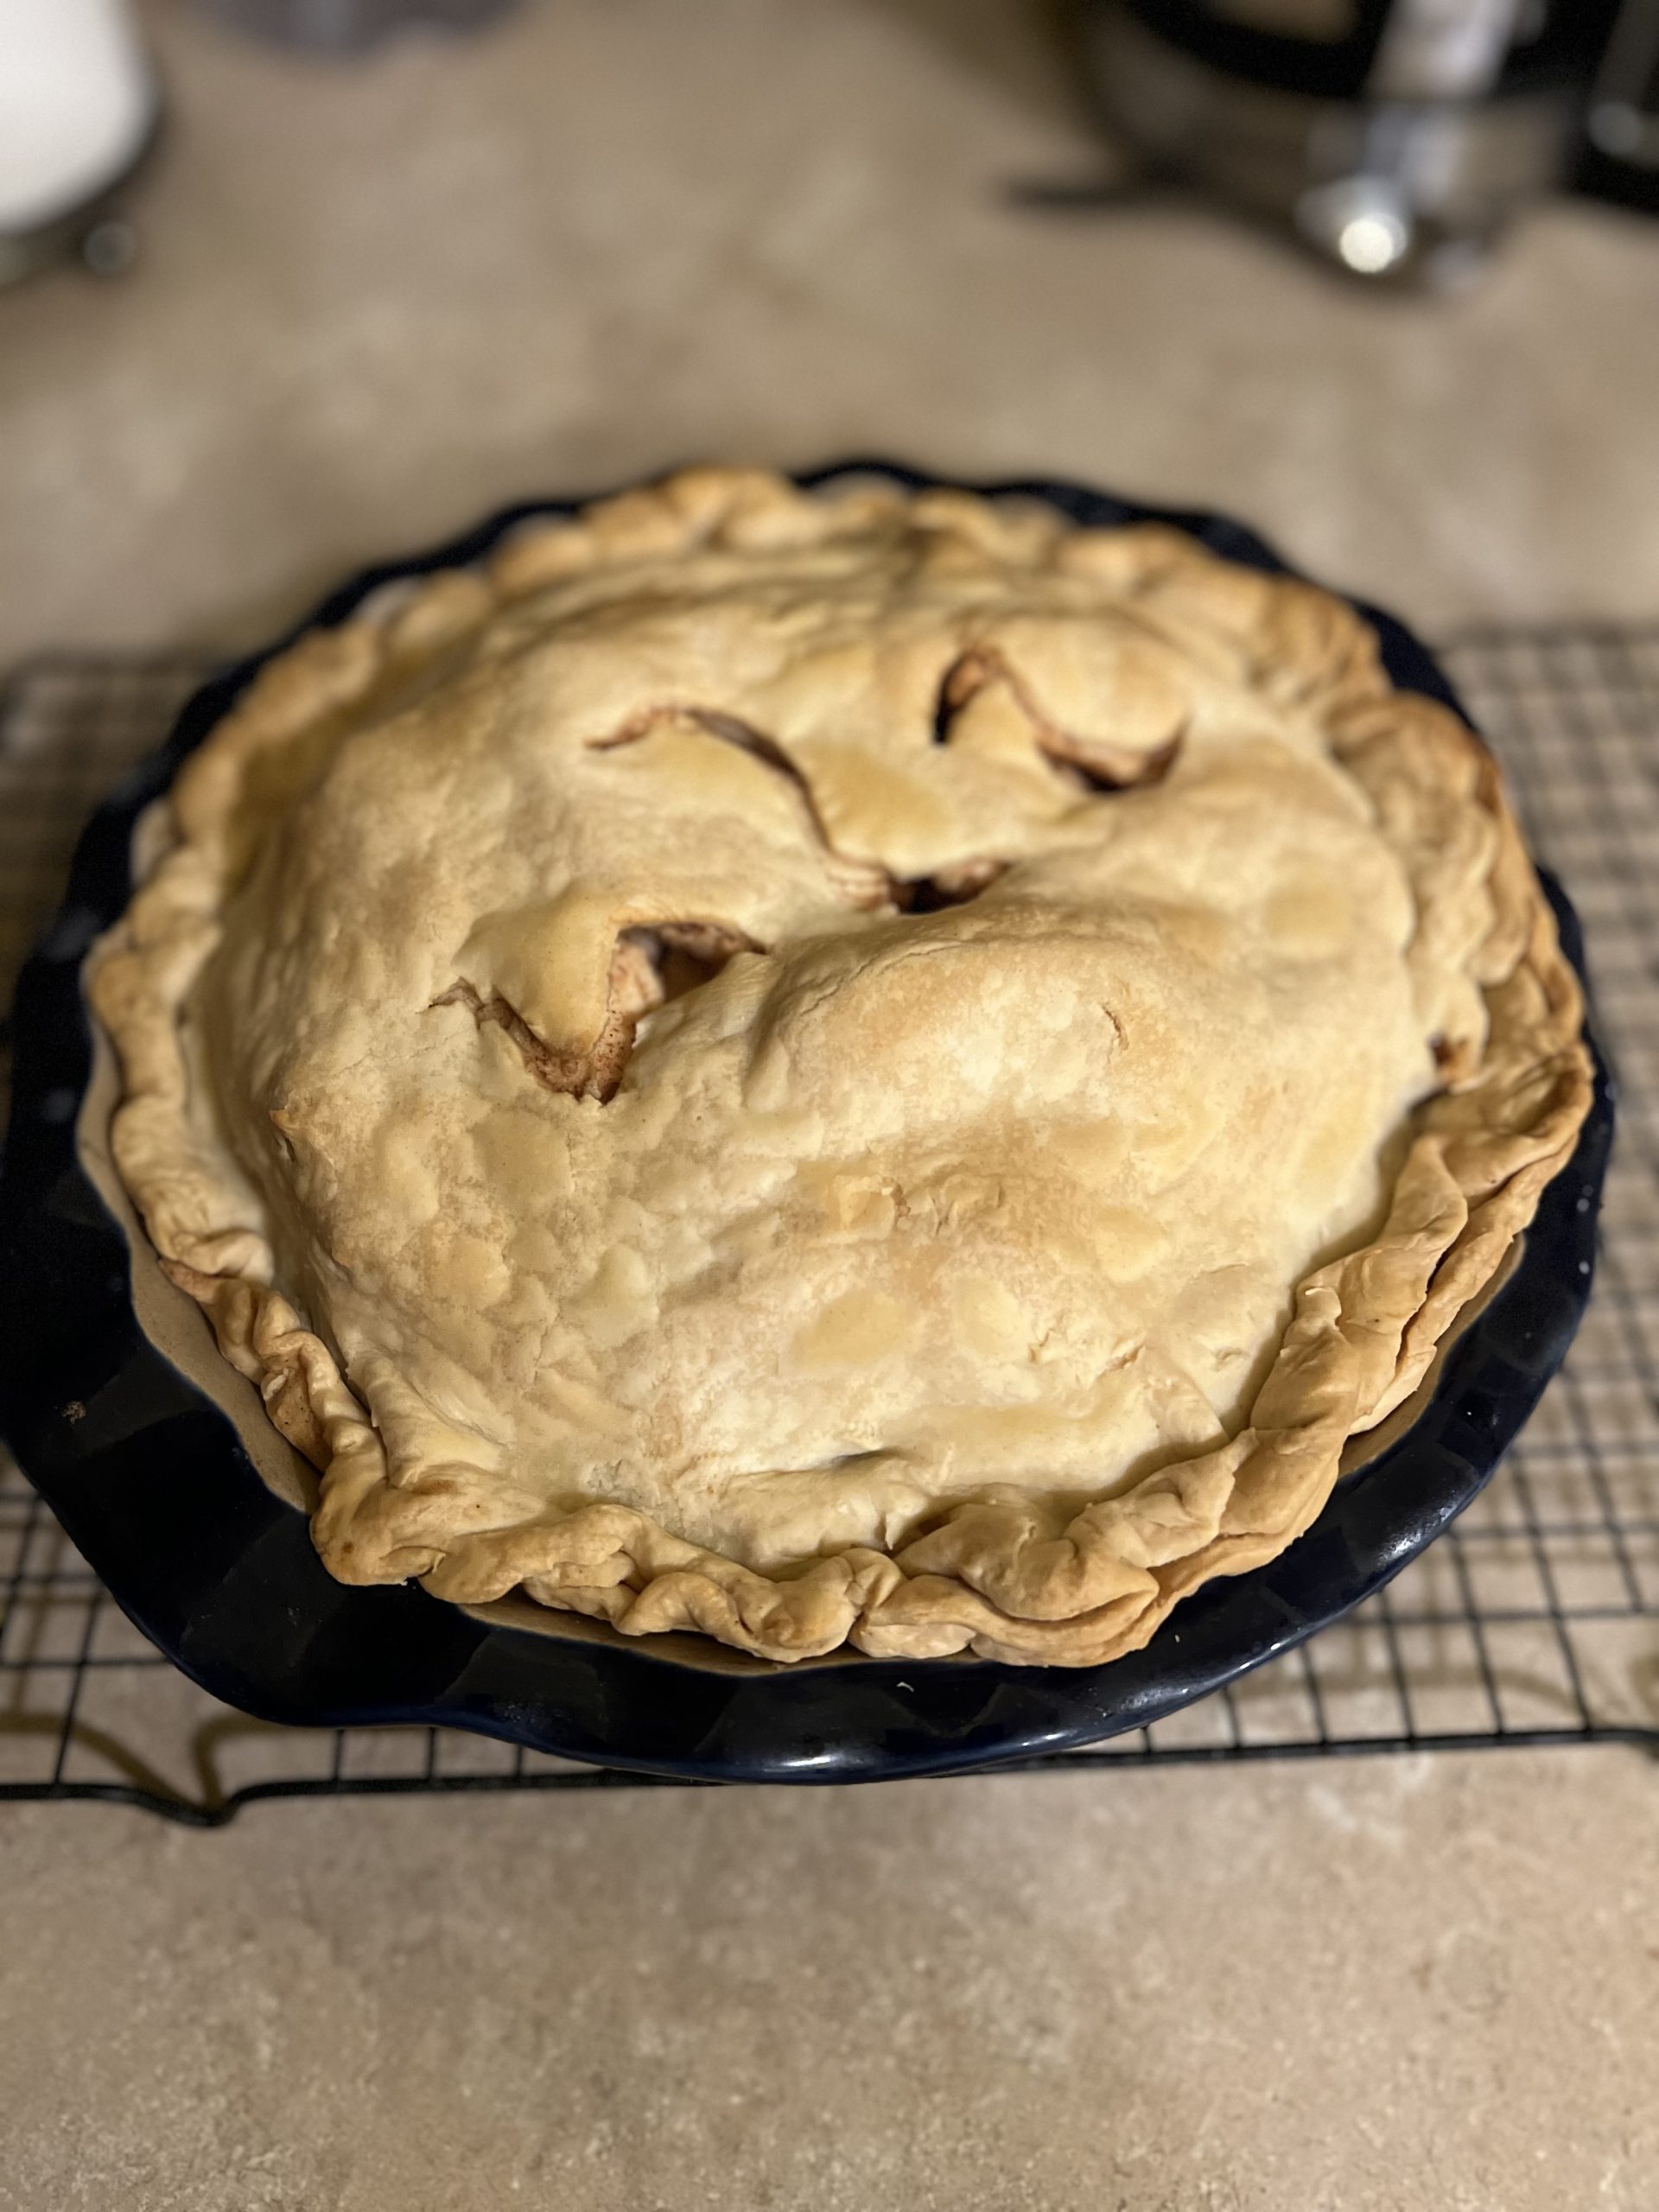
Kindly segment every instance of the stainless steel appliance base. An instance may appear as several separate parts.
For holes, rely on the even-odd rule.
[[[1566,95],[1543,93],[1465,102],[1346,101],[1318,98],[1228,76],[1163,41],[1113,0],[1088,10],[1082,30],[1096,92],[1107,124],[1144,158],[1248,211],[1287,226],[1309,248],[1363,279],[1454,284],[1471,273],[1517,211],[1561,184],[1574,124]]]

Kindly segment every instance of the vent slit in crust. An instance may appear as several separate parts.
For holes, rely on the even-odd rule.
[[[894,903],[892,879],[880,865],[841,852],[830,836],[809,780],[778,741],[740,718],[724,711],[681,704],[662,704],[640,711],[609,735],[588,741],[588,749],[603,753],[637,743],[666,723],[690,723],[718,741],[737,747],[788,779],[798,794],[814,837],[822,849],[837,893],[855,907],[875,909]]]
[[[429,1010],[457,1003],[468,1008],[479,1026],[499,1025],[515,1045],[531,1076],[549,1091],[607,1103],[616,1095],[630,1058],[639,1023],[645,1014],[710,981],[738,951],[760,952],[765,949],[746,932],[727,925],[702,920],[626,928],[620,933],[610,966],[607,1013],[601,1030],[587,1048],[559,1050],[540,1036],[505,997],[496,992],[485,998],[469,980],[459,979],[430,1003]]]
[[[1161,781],[1179,754],[1185,724],[1153,748],[1126,747],[1063,728],[1046,713],[1018,670],[997,645],[983,644],[970,647],[953,663],[941,685],[934,730],[934,743],[949,744],[950,721],[982,692],[995,683],[1005,686],[1031,724],[1037,747],[1049,762],[1088,790],[1101,795],[1147,787]]]
[[[940,869],[930,876],[896,880],[893,887],[894,901],[907,913],[924,914],[971,902],[1004,874],[1010,864],[1005,860],[987,857],[968,859]]]

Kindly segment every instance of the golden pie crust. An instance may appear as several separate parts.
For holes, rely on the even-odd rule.
[[[767,474],[709,468],[520,531],[484,566],[391,591],[273,660],[177,776],[129,912],[90,960],[88,993],[123,1069],[112,1150],[164,1264],[322,1480],[314,1535],[333,1573],[479,1604],[516,1592],[638,1635],[689,1629],[779,1662],[833,1651],[1088,1665],[1141,1646],[1185,1592],[1274,1557],[1320,1511],[1345,1444],[1410,1395],[1459,1308],[1489,1281],[1572,1148],[1592,1094],[1579,991],[1486,750],[1452,713],[1389,685],[1367,625],[1320,589],[1224,563],[1173,529],[1081,530],[1043,505],[856,481],[811,496]]]

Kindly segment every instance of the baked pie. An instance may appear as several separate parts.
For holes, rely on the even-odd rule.
[[[1274,1557],[1319,1513],[1346,1445],[1411,1395],[1459,1310],[1488,1282],[1573,1146],[1592,1092],[1578,988],[1486,751],[1451,712],[1389,683],[1369,626],[1320,589],[1227,563],[1171,528],[1080,529],[1044,505],[864,481],[811,495],[771,474],[709,468],[520,530],[485,565],[392,588],[272,660],[177,776],[128,914],[92,957],[88,988],[123,1071],[112,1150],[158,1253],[288,1439],[322,1471],[315,1540],[334,1574],[480,1604],[514,1592],[640,1634],[690,1629],[776,1662],[835,1651],[1089,1665],[1141,1645],[1185,1592]]]

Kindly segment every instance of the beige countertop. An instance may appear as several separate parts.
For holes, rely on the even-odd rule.
[[[1096,2212],[1649,2212],[1659,2198],[1659,1773],[1613,1750],[1004,1778],[850,1791],[259,1806],[218,1836],[167,1831],[133,1813],[54,1806],[0,1814],[0,2212],[435,2212],[501,2206]],[[1384,300],[1345,289],[1263,238],[1176,207],[1071,216],[1021,211],[1008,187],[1088,171],[1087,131],[1018,0],[544,0],[474,43],[416,43],[353,68],[283,60],[210,29],[180,0],[151,0],[174,124],[140,202],[142,262],[118,283],[60,272],[0,298],[0,667],[49,645],[161,649],[255,644],[353,564],[447,532],[530,490],[583,491],[696,455],[797,462],[880,451],[966,475],[1059,472],[1249,517],[1314,572],[1393,604],[1431,633],[1491,619],[1659,613],[1659,228],[1585,207],[1535,217],[1481,289],[1446,303]]]
[[[1064,471],[1154,498],[1233,508],[1325,578],[1392,601],[1432,633],[1482,617],[1648,613],[1659,607],[1659,228],[1615,212],[1567,205],[1534,219],[1482,289],[1447,303],[1376,297],[1299,261],[1274,241],[1184,208],[1040,214],[1011,205],[1011,186],[1084,176],[1096,165],[1083,123],[1021,0],[533,0],[495,35],[452,47],[421,41],[354,68],[282,57],[207,28],[186,0],[151,0],[175,122],[140,207],[143,257],[130,278],[99,285],[69,271],[0,298],[0,664],[42,644],[257,643],[353,564],[445,533],[527,492],[599,489],[684,458],[804,463],[875,449],[967,475]]]
[[[7,2114],[0,2205],[14,2212],[1652,2212],[1659,2168],[1654,1995],[1659,1934],[1655,1770],[1633,1753],[1484,1753],[1459,1758],[987,1779],[832,1791],[660,1792],[577,1801],[359,1802],[258,1808],[219,1836],[166,1831],[132,1813],[45,1806],[0,1820],[0,2107]]]

